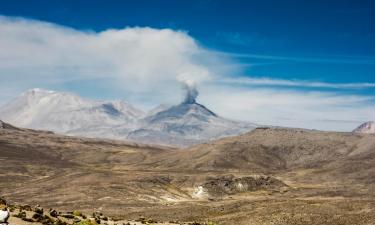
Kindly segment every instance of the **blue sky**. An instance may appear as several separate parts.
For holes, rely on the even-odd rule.
[[[3,45],[12,46],[3,51],[0,73],[3,92],[0,102],[4,103],[25,89],[37,86],[43,88],[74,92],[85,97],[100,99],[107,98],[124,98],[146,109],[163,102],[174,104],[182,96],[172,95],[179,87],[170,80],[190,79],[200,88],[200,100],[222,115],[236,119],[252,121],[260,123],[331,130],[349,130],[358,123],[375,118],[372,114],[375,90],[375,1],[260,1],[218,0],[180,1],[165,0],[131,1],[77,1],[37,0],[33,1],[3,0],[0,4],[0,13],[4,32]],[[135,35],[141,45],[130,51],[140,55],[137,60],[146,62],[142,64],[132,63],[135,59],[126,55],[131,45],[122,46],[122,52],[116,52],[109,44],[121,34],[125,41]],[[103,44],[102,53],[97,49],[96,54],[113,54],[105,58],[96,58],[88,53],[90,49]],[[175,59],[174,54],[178,55],[174,62],[177,67],[162,66],[163,62],[155,58]],[[99,39],[91,46],[80,46],[81,36],[83,40],[94,38]],[[73,40],[77,48],[66,51],[68,47],[56,48]],[[150,31],[160,42],[148,40]],[[291,115],[290,106],[302,110]],[[268,102],[276,95],[281,98],[276,102]],[[52,42],[38,41],[42,35]],[[167,42],[177,43],[172,50]],[[40,56],[40,61],[27,64]],[[319,118],[320,112],[324,112],[325,118]],[[263,99],[262,104],[253,98]],[[312,104],[305,105],[303,98]],[[176,71],[175,75],[163,75]],[[316,106],[317,102],[322,102],[322,106]],[[26,59],[34,54],[33,60]],[[172,33],[161,32],[166,29]],[[237,103],[245,106],[238,108]],[[169,88],[162,86],[167,83]],[[144,28],[153,28],[148,31]]]

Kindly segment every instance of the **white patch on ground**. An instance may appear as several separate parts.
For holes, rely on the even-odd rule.
[[[208,193],[204,190],[203,186],[197,186],[199,187],[195,187],[192,195],[193,198],[197,198],[199,199],[203,198],[208,197]]]
[[[111,198],[110,196],[106,196],[106,197],[99,198],[98,201],[105,200],[107,200]]]
[[[244,187],[242,183],[238,183],[237,186],[237,187],[239,191],[243,191],[244,189]]]

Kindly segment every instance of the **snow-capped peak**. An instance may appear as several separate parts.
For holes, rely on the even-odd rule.
[[[0,111],[1,118],[10,123],[20,127],[50,130],[59,133],[71,133],[75,134],[77,130],[81,131],[101,127],[109,127],[122,124],[128,124],[132,126],[144,113],[124,101],[114,101],[110,102],[87,100],[71,93],[52,91],[35,88],[27,91],[23,93],[13,101],[4,106]]]
[[[220,117],[196,101],[198,92],[194,86],[186,84],[186,96],[181,104],[173,106],[162,106],[153,110],[146,115],[143,111],[122,100],[110,101],[97,101],[85,99],[70,93],[45,90],[36,88],[26,91],[14,100],[0,109],[0,118],[19,127],[52,131],[63,134],[105,138],[124,139],[130,139],[138,142],[154,144],[163,144],[179,146],[187,146],[217,138],[243,133],[255,128],[254,124],[232,121]]]
[[[111,105],[117,110],[122,113],[127,114],[135,118],[139,118],[144,117],[146,113],[143,111],[135,107],[129,103],[123,100],[117,100],[113,101],[110,101],[103,104]]]
[[[161,104],[159,105],[154,108],[153,108],[147,112],[146,116],[151,116],[157,114],[157,113],[165,110],[172,107],[172,105],[166,104]]]
[[[189,89],[186,98],[182,103],[165,109],[145,117],[140,123],[140,127],[136,130],[131,132],[128,136],[128,138],[139,142],[164,144],[182,146],[186,146],[207,141],[212,139],[239,134],[254,129],[256,125],[244,122],[237,122],[225,119],[218,116],[213,112],[195,101],[196,94]]]
[[[375,133],[375,122],[373,121],[369,121],[367,122],[366,122],[360,125],[360,126],[353,130],[354,133]]]

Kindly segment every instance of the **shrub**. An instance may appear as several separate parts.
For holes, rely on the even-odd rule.
[[[82,213],[79,211],[75,210],[74,212],[73,210],[73,215],[76,216],[81,216],[82,218]]]
[[[86,220],[82,220],[79,222],[73,224],[75,225],[98,225],[95,221],[88,219],[84,219]]]

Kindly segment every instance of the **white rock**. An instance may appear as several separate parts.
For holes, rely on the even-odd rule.
[[[10,215],[9,211],[5,210],[0,210],[0,223],[7,223],[8,219]]]

